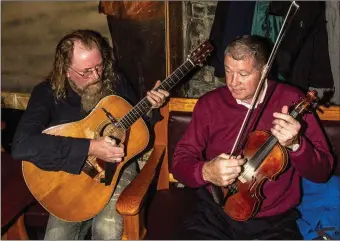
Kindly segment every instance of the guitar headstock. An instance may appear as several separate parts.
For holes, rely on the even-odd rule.
[[[317,92],[314,90],[310,91],[309,91],[304,98],[301,98],[300,102],[295,106],[294,111],[298,113],[296,114],[302,114],[306,111],[309,111],[311,107],[314,108],[316,107],[317,103]]]
[[[190,60],[193,64],[197,66],[197,65],[202,66],[203,61],[207,58],[206,57],[210,55],[214,48],[208,40],[207,40],[201,44],[192,51],[188,56],[188,60]]]

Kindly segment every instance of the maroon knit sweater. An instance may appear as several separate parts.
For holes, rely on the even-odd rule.
[[[227,87],[221,87],[206,94],[199,99],[195,106],[191,123],[176,147],[172,162],[171,170],[175,178],[184,184],[190,187],[198,187],[206,185],[209,190],[210,184],[204,181],[202,175],[202,168],[205,161],[211,160],[222,153],[230,153],[237,135],[247,111],[247,107],[237,104]],[[300,180],[301,176],[313,182],[325,182],[329,178],[334,161],[323,133],[314,115],[310,113],[306,113],[303,118],[307,128],[302,134],[299,148],[296,152],[289,151],[289,164],[285,171],[274,181],[266,181],[263,187],[264,200],[259,212],[256,217],[270,216],[282,213],[294,207],[299,203],[300,195]],[[272,94],[255,129],[258,130],[266,130],[270,131],[273,125],[273,112],[281,112],[282,106],[286,105],[291,106],[293,101],[298,102],[303,93],[291,86],[272,81],[268,81],[268,87],[266,95],[272,91]],[[262,109],[263,103],[258,105],[254,112],[254,116]]]

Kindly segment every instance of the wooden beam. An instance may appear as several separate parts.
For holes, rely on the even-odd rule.
[[[26,109],[30,95],[31,94],[25,93],[5,92],[1,92],[1,108],[7,108],[23,110]],[[198,99],[194,98],[171,98],[169,102],[167,107],[169,111],[175,111],[192,112],[196,103]],[[321,120],[329,120],[340,121],[340,105],[333,105],[329,107],[320,106],[320,110],[316,110],[318,115]]]
[[[197,101],[197,99],[183,98],[171,98],[169,102],[169,111],[177,111],[188,112],[192,112]],[[329,120],[340,121],[340,106],[336,105],[332,105],[334,106],[326,107],[322,106],[321,105],[320,110],[316,110],[318,115],[321,120]]]
[[[25,110],[27,106],[29,98],[30,98],[30,94],[26,93],[5,92],[4,92],[1,92],[1,108],[7,108],[14,109]]]

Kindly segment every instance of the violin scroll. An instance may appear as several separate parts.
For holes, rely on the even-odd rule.
[[[312,90],[307,93],[305,97],[301,98],[299,103],[297,105],[296,103],[293,111],[289,114],[295,118],[298,115],[300,115],[307,111],[308,112],[310,112],[311,108],[316,108],[318,104],[317,101],[318,101],[317,92],[314,90]]]

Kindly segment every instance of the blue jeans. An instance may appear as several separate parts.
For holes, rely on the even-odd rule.
[[[116,203],[119,196],[126,187],[133,179],[137,174],[137,163],[133,162],[125,169],[119,181],[115,191],[106,207],[96,216],[92,219],[82,222],[68,222],[61,220],[54,216],[50,215],[48,222],[44,239],[47,240],[84,240],[85,236],[92,224],[92,239],[97,240],[114,240],[121,239],[123,230],[123,220],[120,214],[117,213],[116,208]]]

